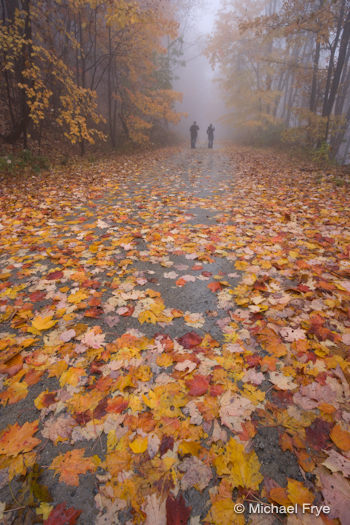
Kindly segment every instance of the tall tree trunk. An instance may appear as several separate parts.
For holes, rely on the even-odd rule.
[[[319,36],[320,35],[316,34],[316,48],[314,57],[313,68],[312,82],[310,100],[309,107],[310,111],[314,113],[316,112],[317,104],[317,87],[318,71],[320,55],[320,49],[321,45],[320,44]]]
[[[346,18],[340,43],[337,64],[334,74],[333,79],[330,90],[329,96],[324,107],[323,116],[327,118],[327,122],[324,140],[327,141],[328,138],[330,118],[338,89],[342,72],[344,65],[350,38],[350,10],[349,10]]]

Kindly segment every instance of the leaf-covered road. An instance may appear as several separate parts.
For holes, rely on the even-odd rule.
[[[347,524],[350,493],[347,478],[350,474],[349,346],[350,342],[350,230],[348,193],[314,170],[305,171],[273,153],[229,149],[167,150],[104,161],[69,170],[63,168],[48,175],[3,182],[1,190],[0,247],[0,382],[1,422],[0,445],[0,512],[5,524],[43,522],[50,524],[214,524],[272,524],[274,518],[248,513],[248,502],[299,505],[299,513],[277,518],[289,524]],[[329,515],[300,514],[303,503],[330,506]],[[246,502],[246,514],[235,514],[234,503]]]

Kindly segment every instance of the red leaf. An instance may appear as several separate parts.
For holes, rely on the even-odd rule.
[[[174,442],[174,438],[171,436],[164,435],[163,434],[162,439],[159,449],[160,455],[160,457],[164,454],[169,450],[173,450]]]
[[[193,396],[200,396],[207,392],[209,387],[209,382],[207,378],[199,374],[195,376],[190,380],[186,382],[186,385],[189,389],[189,394]]]
[[[95,318],[100,317],[103,312],[103,308],[93,307],[84,312],[84,316],[86,317]]]
[[[182,494],[178,494],[176,500],[173,495],[169,493],[166,503],[166,507],[167,525],[187,525],[189,518],[191,513],[192,507],[186,507],[186,504]]]
[[[51,511],[49,517],[44,521],[44,525],[75,525],[82,511],[73,508],[66,508],[66,503],[60,503]]]
[[[126,317],[131,316],[133,314],[134,310],[134,306],[129,305],[125,308],[129,309],[123,313],[120,314],[121,316]]]
[[[184,348],[189,349],[199,346],[202,341],[202,337],[201,337],[197,334],[194,332],[189,332],[180,338],[178,338],[178,341]]]
[[[306,428],[306,435],[307,441],[314,449],[319,450],[325,449],[329,443],[329,434],[332,424],[321,419],[317,418],[310,426],[311,427]]]
[[[157,333],[155,336],[156,341],[160,343],[164,352],[171,352],[174,348],[174,344],[171,338],[166,334]]]
[[[248,368],[255,367],[256,367],[260,364],[261,358],[259,355],[247,355],[245,358]]]
[[[46,279],[49,280],[54,280],[61,279],[63,276],[64,275],[62,271],[56,271],[47,275]]]
[[[307,286],[303,284],[299,284],[297,288],[299,291],[304,292],[308,292],[312,290]]]
[[[108,400],[107,412],[111,412],[117,414],[123,412],[128,406],[128,401],[123,398],[122,396],[118,396],[116,397]]]
[[[202,274],[204,277],[211,277],[212,275],[212,273],[208,271],[203,271]]]
[[[41,291],[35,291],[29,295],[30,300],[33,302],[35,302],[40,301],[44,299],[46,295],[47,294]]]
[[[211,386],[209,394],[213,397],[216,397],[222,394],[225,390],[225,389],[224,385],[220,384],[216,384],[216,385]]]
[[[221,289],[222,287],[220,283],[218,282],[211,282],[213,283],[209,283],[207,286],[211,291],[215,293],[216,291]]]

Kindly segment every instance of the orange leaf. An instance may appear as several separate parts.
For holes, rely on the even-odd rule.
[[[204,394],[208,391],[209,386],[209,382],[207,378],[203,376],[198,374],[190,380],[186,382],[186,385],[189,389],[189,394],[192,396],[200,396]]]
[[[304,503],[308,503],[312,504],[314,500],[314,495],[300,482],[294,479],[288,478],[287,492],[290,500],[293,504],[298,504],[302,506]]]
[[[75,486],[79,486],[79,474],[84,474],[88,471],[95,471],[99,463],[99,459],[97,456],[86,458],[83,457],[85,450],[83,449],[74,449],[58,456],[53,460],[49,468],[56,471],[54,472],[60,475],[60,481],[62,481],[69,485]]]
[[[16,456],[21,453],[28,452],[40,443],[41,440],[32,436],[38,431],[38,424],[39,420],[38,419],[30,423],[26,422],[21,428],[16,422],[14,425],[8,427],[0,436],[0,454],[4,454],[12,456]]]
[[[214,291],[214,293],[222,288],[221,284],[218,282],[213,282],[211,284],[210,282],[207,286],[213,293]]]
[[[335,443],[338,448],[346,452],[350,450],[350,433],[342,429],[340,425],[338,423],[332,430],[330,434],[331,439]]]
[[[305,472],[311,472],[315,469],[315,464],[313,460],[309,454],[308,455],[306,451],[302,450],[302,451],[297,452],[298,461],[300,465]]]
[[[287,495],[286,489],[281,487],[276,487],[271,489],[269,495],[272,500],[283,506],[289,506],[291,502],[290,501]]]

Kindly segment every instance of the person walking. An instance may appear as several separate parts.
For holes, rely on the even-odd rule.
[[[211,124],[210,124],[207,130],[208,140],[208,148],[211,149],[213,148],[214,135],[215,127]]]
[[[194,121],[190,128],[191,142],[191,147],[193,150],[196,146],[196,142],[198,134],[199,127],[196,122],[197,121]]]

